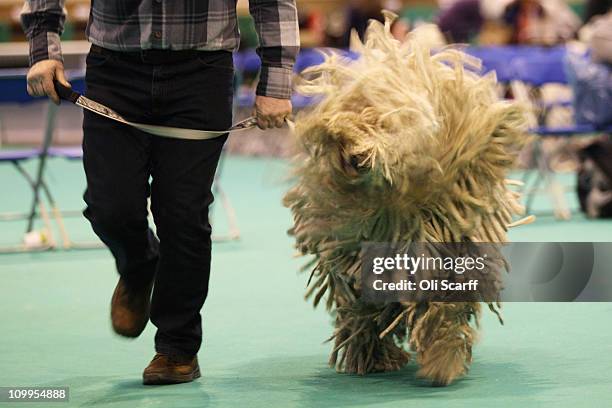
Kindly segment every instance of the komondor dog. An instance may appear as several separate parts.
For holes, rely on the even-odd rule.
[[[420,368],[418,375],[443,386],[466,373],[470,363],[480,308],[480,302],[414,302],[368,303],[362,299],[360,250],[362,242],[506,242],[508,227],[528,222],[530,218],[513,222],[513,216],[523,213],[518,194],[508,187],[513,183],[505,178],[525,140],[526,123],[523,110],[517,104],[498,99],[495,75],[477,75],[479,61],[456,49],[430,50],[414,35],[402,44],[390,35],[391,16],[385,24],[371,21],[364,44],[355,38],[351,48],[361,56],[355,62],[331,53],[321,65],[309,69],[299,89],[304,94],[321,96],[321,103],[297,118],[295,132],[299,152],[295,161],[295,184],[283,199],[294,215],[294,226],[290,231],[301,254],[314,256],[307,266],[312,272],[307,296],[313,295],[315,306],[327,295],[327,306],[335,315],[334,347],[329,363],[341,372],[363,374],[401,369],[408,361],[413,350]],[[497,313],[498,304],[491,302],[489,308]]]

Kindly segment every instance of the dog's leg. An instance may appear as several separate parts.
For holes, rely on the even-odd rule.
[[[480,310],[480,304],[473,302],[449,303],[432,303],[420,306],[421,311],[410,327],[410,345],[417,353],[417,361],[420,367],[417,376],[432,380],[434,385],[443,386],[450,384],[454,379],[465,374],[471,362],[472,352],[472,346],[476,339],[477,331],[471,324],[473,319],[477,320]]]
[[[387,315],[392,319],[393,309],[399,310],[398,305],[378,306],[358,303],[352,305],[348,305],[337,309],[335,333],[333,337],[335,341],[334,349],[330,358],[330,366],[335,367],[338,372],[349,373],[363,375],[373,372],[382,372],[399,370],[409,361],[410,355],[401,347],[396,344],[396,337],[402,339],[406,330],[405,324],[397,327],[395,331],[387,334],[381,340],[380,335],[384,328],[388,326],[385,321],[382,325],[381,320],[387,320]]]

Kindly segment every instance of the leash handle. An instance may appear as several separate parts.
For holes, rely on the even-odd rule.
[[[237,123],[230,128],[229,131],[233,131],[249,129],[254,127],[257,125],[257,121],[256,117],[252,116],[251,116]]]
[[[57,93],[61,99],[68,101],[72,103],[76,103],[77,99],[82,95],[75,91],[71,88],[65,86],[58,81],[54,79],[54,86]]]
[[[237,123],[231,127],[228,131],[236,131],[249,129],[253,128],[257,126],[257,119],[255,116],[251,116]],[[295,125],[294,125],[293,121],[287,118],[285,121],[288,125],[289,129],[293,131]]]

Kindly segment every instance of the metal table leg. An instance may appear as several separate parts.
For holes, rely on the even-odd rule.
[[[44,172],[49,148],[52,142],[54,132],[58,106],[54,104],[50,99],[48,103],[45,132],[42,147],[39,158],[39,163],[35,180],[33,195],[33,199],[29,215],[26,233],[32,232],[36,210],[40,200],[40,190],[43,180]]]

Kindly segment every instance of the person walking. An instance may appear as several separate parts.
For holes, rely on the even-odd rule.
[[[227,136],[198,141],[160,138],[85,110],[83,122],[83,160],[87,183],[84,199],[87,205],[84,214],[95,232],[108,247],[115,259],[119,280],[111,299],[111,319],[114,332],[127,337],[139,337],[149,320],[157,327],[154,358],[143,373],[143,384],[164,384],[188,382],[201,376],[197,356],[202,340],[201,309],[207,296],[211,259],[211,227],[208,220],[208,209],[213,200],[211,189],[218,161]],[[232,53],[239,45],[236,0],[92,0],[86,35],[92,45],[86,61],[86,96],[115,110],[129,121],[202,130],[228,130],[232,122],[233,81],[234,73]],[[299,48],[299,35],[295,0],[250,0],[250,9],[259,37],[258,51],[262,64],[255,105],[258,126],[263,129],[281,127],[292,110],[290,99],[292,70]],[[59,103],[53,80],[69,86],[64,73],[60,41],[65,19],[64,0],[26,0],[21,15],[22,24],[30,45],[30,69],[27,76],[27,89],[31,96],[46,96]],[[157,234],[149,228],[147,202],[149,196]]]

